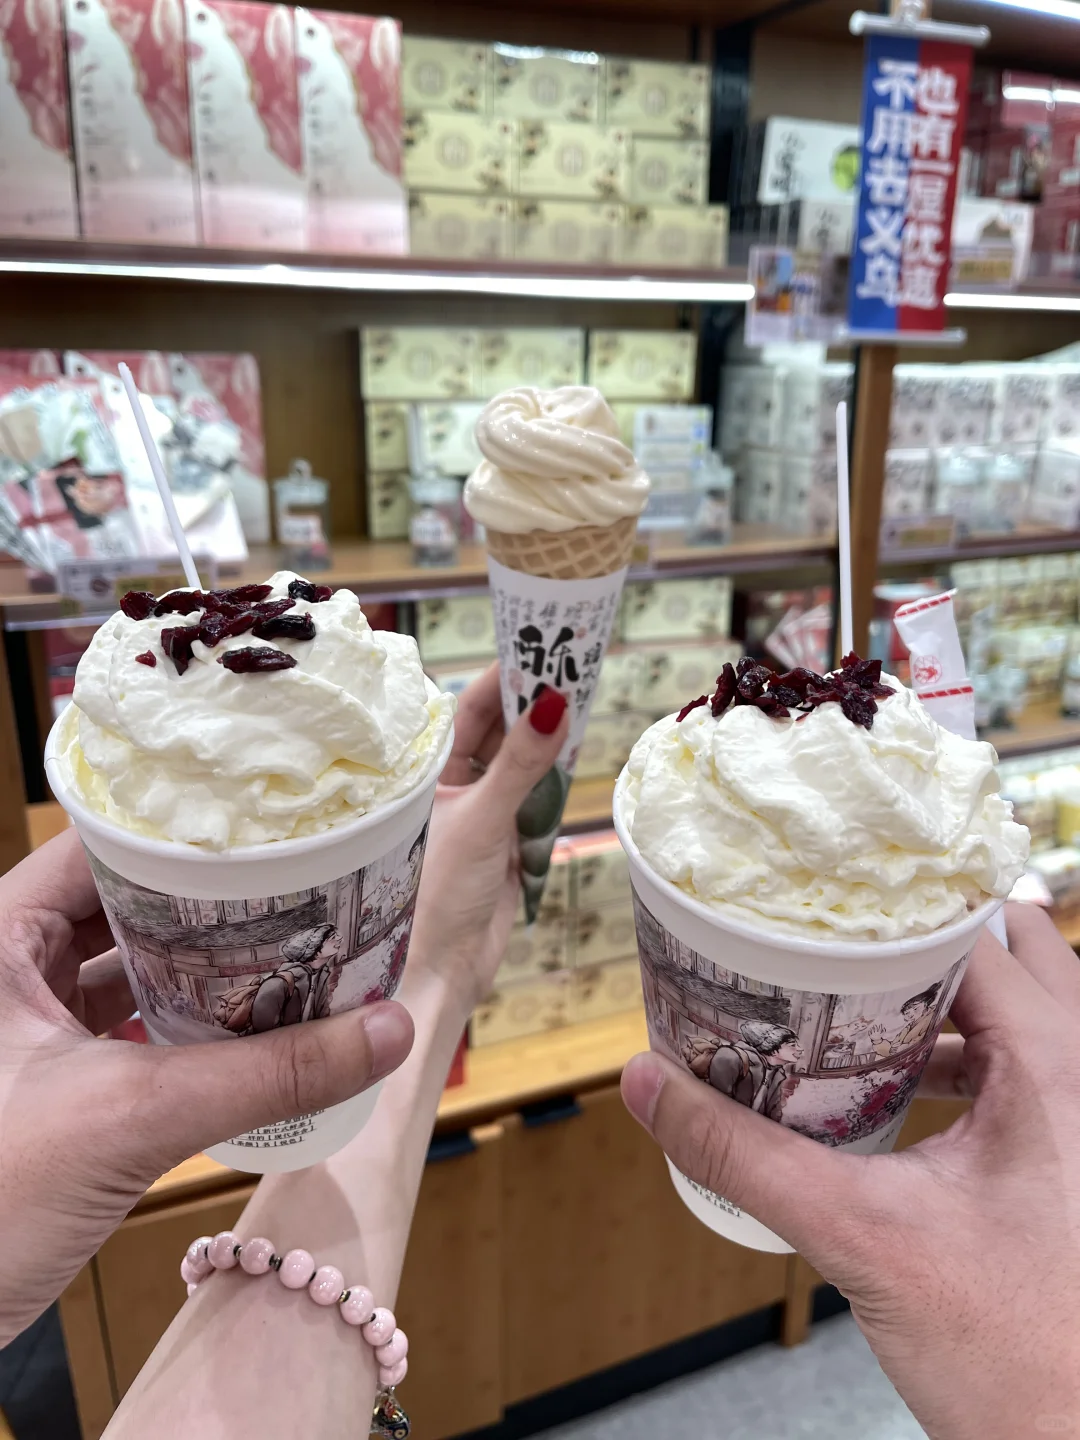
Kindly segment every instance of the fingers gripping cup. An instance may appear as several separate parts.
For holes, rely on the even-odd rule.
[[[178,591],[164,597],[126,596],[122,611],[100,628],[78,669],[73,702],[52,728],[46,751],[47,778],[80,834],[149,1036],[160,1044],[224,1042],[318,1019],[394,995],[404,968],[435,787],[451,746],[453,701],[426,682],[411,638],[371,631],[354,596],[279,571],[267,584],[216,592]],[[208,1152],[234,1168],[260,1173],[301,1168],[334,1153],[365,1124],[378,1094],[374,1087],[330,1109],[238,1136]]]
[[[640,739],[616,787],[613,820],[630,865],[650,1044],[717,1092],[821,1143],[863,1154],[891,1150],[979,933],[1007,895],[1027,859],[1028,837],[998,793],[993,747],[949,734],[932,720],[915,697],[872,664],[849,657],[832,677],[799,670],[777,677],[748,659],[724,669],[715,694],[652,726]],[[750,1215],[680,1173],[669,1161],[674,1185],[687,1207],[712,1230],[751,1248],[786,1252],[790,1247]]]

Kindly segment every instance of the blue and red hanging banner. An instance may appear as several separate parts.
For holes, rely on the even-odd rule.
[[[972,57],[970,46],[889,34],[867,37],[862,118],[862,156],[857,223],[854,233],[848,318],[851,335],[932,331],[944,328],[944,296],[949,276],[952,222],[959,160],[965,126]]]

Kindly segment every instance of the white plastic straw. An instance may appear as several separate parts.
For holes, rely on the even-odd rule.
[[[198,573],[179,518],[160,456],[150,430],[132,374],[127,364],[121,361],[118,368],[147,456],[167,517],[172,535],[188,585],[195,589],[202,589]]]
[[[839,402],[836,413],[837,433],[837,506],[840,594],[840,627],[842,655],[848,655],[853,649],[852,580],[847,407],[846,402]]]

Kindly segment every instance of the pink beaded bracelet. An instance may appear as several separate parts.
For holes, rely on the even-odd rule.
[[[375,1351],[380,1389],[374,1404],[371,1433],[397,1440],[407,1440],[411,1426],[395,1395],[395,1387],[403,1381],[407,1372],[408,1340],[389,1309],[375,1306],[373,1294],[366,1286],[345,1286],[342,1272],[333,1265],[316,1266],[313,1257],[306,1250],[294,1249],[279,1255],[270,1241],[259,1236],[242,1243],[233,1232],[223,1231],[212,1237],[201,1236],[189,1245],[179,1270],[190,1298],[202,1280],[216,1270],[231,1270],[238,1265],[247,1275],[258,1276],[274,1270],[287,1290],[305,1289],[318,1306],[337,1305],[345,1322],[360,1329],[362,1337]]]

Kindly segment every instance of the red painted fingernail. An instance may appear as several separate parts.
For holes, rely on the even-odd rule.
[[[550,686],[544,686],[529,712],[529,721],[535,731],[544,736],[551,735],[558,728],[567,707],[567,699],[562,693]]]

